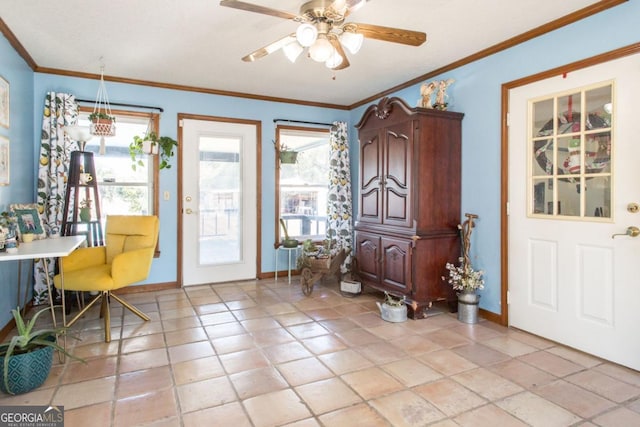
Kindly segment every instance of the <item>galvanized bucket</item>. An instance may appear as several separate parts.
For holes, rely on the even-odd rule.
[[[479,303],[480,295],[479,295],[472,291],[473,292],[461,292],[457,293],[458,299],[458,312],[457,316],[459,321],[469,324],[473,324],[478,323],[478,319]]]

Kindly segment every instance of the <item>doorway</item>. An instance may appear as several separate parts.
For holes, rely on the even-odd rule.
[[[257,276],[257,249],[259,241],[257,222],[258,214],[257,192],[259,124],[255,122],[245,122],[212,118],[186,118],[181,120],[182,132],[182,186],[181,190],[182,254],[182,282],[184,286],[252,279]]]
[[[640,171],[634,163],[640,156],[640,145],[636,143],[634,104],[640,95],[637,71],[640,67],[640,53],[573,70],[509,88],[508,97],[509,110],[508,143],[508,321],[510,325],[634,369],[640,369],[640,345],[635,326],[635,305],[640,297],[634,266],[640,252],[640,239],[625,234],[629,226],[640,226],[640,214],[629,207],[640,202]]]

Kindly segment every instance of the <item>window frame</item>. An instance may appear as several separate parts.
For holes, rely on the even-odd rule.
[[[278,154],[278,147],[280,146],[281,134],[284,131],[304,132],[313,133],[326,133],[327,142],[328,148],[330,143],[330,130],[325,128],[281,125],[277,125],[275,134],[276,134],[275,146],[274,148],[276,153],[275,158],[275,235],[274,248],[277,249],[282,245],[281,240],[280,209],[281,190],[280,179],[280,175],[281,163]],[[325,239],[314,240],[314,243],[318,243]]]

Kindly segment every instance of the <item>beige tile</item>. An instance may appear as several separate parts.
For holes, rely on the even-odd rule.
[[[292,325],[286,329],[295,337],[299,339],[304,339],[318,336],[327,334],[330,332],[318,323],[315,322],[311,323],[306,323],[298,325]]]
[[[465,337],[458,334],[453,333],[449,330],[444,330],[440,329],[430,333],[424,334],[425,337],[444,348],[452,349],[452,348],[470,344],[471,340]]]
[[[620,426],[624,427],[631,426],[636,426],[640,425],[640,414],[625,408],[619,408],[594,418],[593,422],[599,426],[610,427],[616,427]]]
[[[218,325],[214,325],[206,326],[205,330],[210,339],[212,339],[236,335],[243,334],[247,332],[238,322],[231,322]]]
[[[200,320],[203,326],[220,325],[236,322],[236,317],[230,312],[226,311],[224,312],[220,312],[208,314],[200,315]]]
[[[563,427],[571,425],[581,420],[579,417],[543,398],[529,392],[522,392],[497,402],[496,405],[528,424],[534,426],[557,427]]]
[[[372,344],[356,348],[358,352],[376,364],[384,364],[403,359],[409,355],[405,351],[384,341],[381,342]]]
[[[215,353],[211,344],[209,341],[201,341],[197,342],[189,343],[168,348],[169,356],[172,363],[177,363],[189,360],[205,357],[213,356]]]
[[[184,317],[173,319],[167,319],[162,321],[163,328],[165,332],[178,331],[186,329],[197,328],[201,327],[200,319],[196,316],[192,316],[190,317]]]
[[[253,427],[248,417],[244,412],[240,402],[232,402],[230,403],[185,414],[182,418],[184,427],[198,427],[214,425],[215,420],[224,420],[225,425],[236,427]]]
[[[284,329],[267,329],[269,330],[256,331],[251,334],[253,336],[255,343],[259,346],[264,347],[268,347],[274,345],[292,341],[296,339]]]
[[[320,416],[319,418],[323,426],[328,427],[341,427],[355,425],[370,427],[387,427],[389,426],[388,422],[369,406],[365,403],[360,404],[337,410]]]
[[[105,377],[86,381],[60,386],[56,391],[51,404],[58,405],[64,405],[67,410],[109,401],[113,399],[116,377]],[[36,404],[43,404],[41,402]]]
[[[118,400],[115,403],[114,427],[138,425],[146,424],[177,416],[178,412],[173,390],[168,389],[166,390],[154,391],[141,395]]]
[[[464,413],[454,418],[456,424],[463,427],[525,427],[528,425],[497,406],[490,404]]]
[[[563,377],[584,369],[583,367],[551,353],[547,351],[538,351],[538,352],[528,354],[519,358],[521,360],[538,368],[558,377]]]
[[[338,378],[331,378],[295,387],[296,392],[301,396],[303,400],[311,409],[314,414],[318,415],[361,402],[361,398]]]
[[[333,335],[322,335],[321,336],[305,339],[301,341],[308,350],[317,355],[339,351],[347,348],[344,342],[340,339]]]
[[[413,387],[418,385],[436,380],[442,377],[440,373],[430,368],[416,359],[406,359],[390,363],[382,366],[382,369],[389,373],[401,382],[405,387]]]
[[[317,321],[342,318],[343,315],[332,308],[321,308],[315,309],[305,310],[305,314],[311,318]]]
[[[254,338],[248,333],[246,334],[234,335],[234,336],[218,338],[211,340],[211,342],[217,354],[223,354],[235,352],[250,349],[255,347]]]
[[[179,385],[198,381],[210,378],[219,377],[225,373],[217,356],[213,356],[187,361],[173,365],[173,372],[175,383]]]
[[[489,370],[527,389],[533,389],[549,383],[557,379],[556,377],[546,372],[536,368],[517,359],[512,359],[498,363],[489,367]]]
[[[375,343],[381,341],[381,338],[371,333],[365,329],[359,328],[355,328],[344,331],[336,332],[336,336],[340,337],[345,344],[351,347],[363,346],[369,344]]]
[[[370,401],[370,405],[386,418],[395,427],[422,427],[443,419],[446,416],[436,408],[415,393],[405,390]]]
[[[140,337],[146,335],[156,334],[160,334],[163,332],[162,325],[161,321],[150,321],[133,325],[129,325],[122,328],[122,338],[126,339],[129,338]],[[112,327],[112,340],[117,336],[113,332],[114,332]]]
[[[618,380],[596,371],[585,371],[577,373],[566,378],[567,381],[587,389],[607,399],[620,403],[633,398],[640,396],[640,388]]]
[[[274,319],[278,321],[281,325],[285,326],[290,326],[304,323],[313,322],[314,320],[305,314],[300,312],[294,312],[292,313],[287,313],[274,316]]]
[[[607,362],[606,362],[594,368],[595,371],[600,372],[608,376],[622,381],[640,388],[640,372],[622,366]]]
[[[171,379],[171,369],[167,366],[163,366],[155,368],[122,374],[119,376],[116,394],[116,399],[122,399],[148,393],[154,391],[173,387],[173,383]]]
[[[254,301],[251,299],[246,298],[248,299],[244,299],[235,301],[229,301],[225,302],[225,304],[229,310],[242,310],[244,309],[256,307],[258,304]]]
[[[485,404],[487,401],[456,382],[446,378],[440,380],[419,386],[413,389],[414,392],[432,404],[449,417],[457,415]]]
[[[289,385],[275,368],[271,367],[266,367],[253,370],[245,371],[228,376],[241,400],[256,396],[257,395],[271,392],[287,388]]]
[[[286,362],[293,360],[305,358],[312,356],[312,354],[299,342],[295,341],[293,342],[289,342],[265,348],[264,351],[268,358],[275,364]]]
[[[119,341],[113,341],[109,343],[105,343],[103,340],[100,342],[93,343],[91,344],[79,343],[73,348],[72,353],[75,356],[87,360],[98,357],[114,356],[118,354],[120,343]]]
[[[418,357],[418,359],[435,370],[445,375],[452,375],[469,370],[477,368],[479,366],[465,358],[458,355],[449,349],[427,353]]]
[[[224,303],[221,302],[217,303],[210,303],[199,305],[194,305],[194,309],[199,316],[216,313],[229,311],[228,307]]]
[[[117,362],[117,357],[110,357],[90,359],[84,363],[77,361],[71,361],[68,365],[62,378],[62,384],[78,382],[103,377],[109,377],[116,374]]]
[[[222,377],[214,378],[196,382],[184,384],[177,387],[177,392],[179,399],[182,413],[186,413],[232,402],[237,400],[236,394],[228,378],[224,376]]]
[[[318,322],[318,323],[328,330],[334,332],[334,333],[345,332],[356,328],[360,329],[358,324],[347,318],[340,318],[336,319],[329,319]]]
[[[263,330],[280,328],[281,326],[276,320],[269,318],[261,318],[259,319],[251,319],[240,322],[245,329],[250,332],[261,331]]]
[[[368,331],[382,339],[389,341],[395,339],[403,338],[412,334],[412,331],[402,326],[402,323],[396,323],[384,322],[386,323],[373,327],[366,328]]]
[[[453,348],[453,351],[459,355],[480,366],[487,366],[504,361],[508,360],[510,357],[506,354],[488,347],[481,344],[474,343],[471,344]]]
[[[229,374],[231,374],[247,370],[255,369],[268,366],[269,365],[269,361],[260,350],[246,350],[238,352],[220,355],[219,358],[225,370]]]
[[[234,310],[231,312],[238,321],[242,321],[252,319],[260,319],[265,318],[269,315],[263,308],[259,307],[250,307],[250,308]]]
[[[166,348],[160,348],[162,349],[157,349],[126,354],[121,355],[120,360],[119,372],[122,373],[162,366],[169,364]]]
[[[373,366],[373,363],[359,353],[353,350],[345,350],[337,352],[326,354],[319,356],[319,359],[333,371],[337,375],[341,375],[345,373]]]
[[[69,410],[65,407],[64,416],[64,427],[83,427],[87,426],[87,420],[91,419],[91,424],[95,426],[111,426],[111,416],[113,403],[111,401],[83,407]]]
[[[495,374],[484,368],[479,368],[473,370],[467,371],[457,374],[451,378],[468,388],[474,391],[487,399],[492,401],[498,399],[521,392],[523,389],[518,385],[510,381]]]
[[[288,383],[292,386],[296,386],[332,377],[334,374],[323,364],[316,357],[307,358],[284,363],[277,365],[277,368]]]
[[[482,344],[503,353],[507,354],[512,357],[516,357],[537,351],[535,347],[528,345],[508,336],[501,336],[482,341]]]
[[[255,427],[273,427],[280,426],[310,417],[311,415],[305,404],[293,390],[287,389],[253,397],[242,402],[247,412]]]
[[[615,406],[614,403],[588,391],[562,380],[558,380],[543,386],[536,389],[536,394],[558,405],[583,418],[591,418]]]
[[[165,340],[167,346],[175,346],[183,344],[188,343],[206,340],[208,339],[205,329],[201,327],[185,329],[175,331],[165,332]]]
[[[341,378],[364,399],[369,400],[387,394],[404,389],[404,386],[396,379],[378,367],[369,368],[342,375]]]
[[[393,345],[396,346],[410,355],[414,356],[418,356],[425,353],[436,351],[442,349],[442,346],[421,335],[406,335],[408,336],[393,339],[389,342]]]
[[[131,338],[122,339],[121,353],[131,353],[139,351],[160,348],[165,348],[165,336],[161,333],[153,334],[140,336]]]

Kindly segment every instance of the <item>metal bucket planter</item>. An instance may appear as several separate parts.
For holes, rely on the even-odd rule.
[[[376,302],[380,311],[382,319],[386,321],[395,323],[407,321],[407,308],[405,304],[403,304],[400,306],[394,306],[384,303]]]
[[[459,321],[469,324],[474,324],[478,323],[479,301],[481,296],[472,291],[457,292],[458,300],[458,312],[457,316]]]

